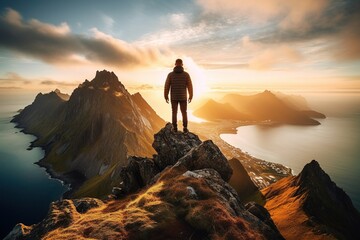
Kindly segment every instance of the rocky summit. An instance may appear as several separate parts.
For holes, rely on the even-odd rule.
[[[18,223],[5,239],[153,239],[283,239],[265,208],[253,202],[244,205],[237,192],[227,181],[231,176],[232,170],[227,160],[217,146],[210,141],[201,142],[195,134],[189,133],[175,133],[170,130],[172,125],[168,124],[155,135],[153,145],[158,153],[151,158],[129,156],[127,165],[114,174],[119,174],[120,184],[113,189],[115,194],[104,200],[92,198],[68,199],[52,203],[46,217],[40,223],[28,226]]]
[[[121,194],[126,194],[135,191],[151,182],[153,178],[165,169],[172,166],[181,168],[182,167],[190,171],[208,168],[214,169],[224,181],[228,181],[232,174],[232,170],[226,158],[215,144],[210,140],[202,142],[197,135],[190,133],[184,134],[180,132],[176,133],[172,131],[172,125],[168,122],[165,127],[155,134],[153,146],[158,153],[152,158],[144,158],[131,156],[128,159],[129,164],[125,167],[120,169],[118,173],[114,174],[119,174],[120,184],[119,186],[114,188],[114,193]]]

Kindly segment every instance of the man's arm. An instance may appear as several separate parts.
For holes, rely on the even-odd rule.
[[[170,74],[168,74],[165,84],[164,89],[164,97],[167,103],[169,102],[169,97],[168,97],[170,89],[171,83]]]
[[[187,83],[186,83],[189,95],[189,104],[192,100],[193,96],[193,87],[191,79],[189,74],[188,73]]]

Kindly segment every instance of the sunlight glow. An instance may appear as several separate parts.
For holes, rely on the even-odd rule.
[[[185,70],[189,73],[191,77],[194,90],[194,97],[199,98],[206,93],[209,89],[207,85],[207,78],[203,69],[196,64],[194,60],[190,57],[184,57],[183,59]]]

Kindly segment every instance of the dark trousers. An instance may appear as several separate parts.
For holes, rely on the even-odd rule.
[[[172,123],[175,129],[176,126],[177,128],[177,119],[178,105],[180,105],[180,109],[182,114],[183,123],[183,127],[186,128],[187,128],[188,121],[187,116],[187,102],[186,100],[184,101],[171,100],[172,114]]]

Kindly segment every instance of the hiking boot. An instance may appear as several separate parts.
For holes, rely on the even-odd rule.
[[[187,127],[184,127],[183,130],[184,133],[188,133],[189,131]]]

